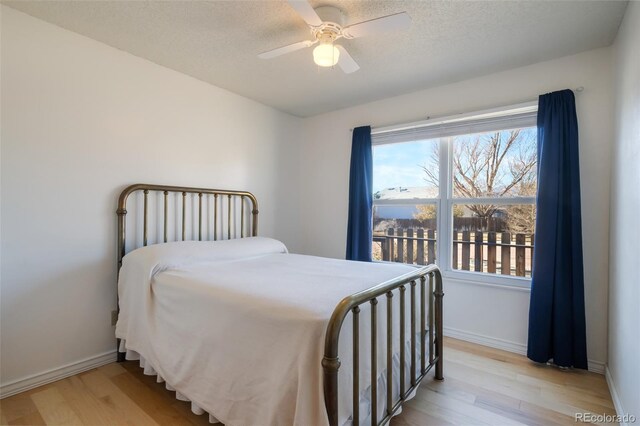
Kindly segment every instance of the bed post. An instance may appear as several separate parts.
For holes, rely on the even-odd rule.
[[[341,365],[338,355],[338,344],[341,328],[345,317],[351,308],[350,305],[352,297],[348,296],[339,303],[332,314],[326,329],[325,340],[324,356],[322,360],[323,374],[324,381],[323,386],[326,409],[330,426],[338,426],[338,371]]]
[[[437,358],[435,368],[435,379],[440,381],[444,380],[443,371],[443,295],[444,297],[442,278],[440,271],[436,269],[434,272],[436,285],[434,294],[435,302],[435,308],[436,336],[436,346],[435,350]]]
[[[122,259],[125,253],[126,217],[127,212],[126,207],[126,195],[124,198],[121,196],[118,203],[117,216],[117,230],[118,234],[117,249],[117,279],[118,279],[121,266],[122,266]],[[116,343],[117,362],[124,362],[126,353],[120,351],[120,339],[116,338]],[[117,311],[119,314],[119,309],[118,296],[117,297]]]
[[[322,363],[324,374],[324,395],[327,413],[330,426],[338,426],[338,371],[341,364],[339,358],[329,358],[325,356],[322,361]]]

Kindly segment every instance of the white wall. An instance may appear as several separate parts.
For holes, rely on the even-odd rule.
[[[598,368],[606,361],[610,167],[613,128],[612,49],[606,48],[300,120],[267,107],[1,6],[1,204],[1,380],[2,384],[113,350],[113,330],[108,321],[115,304],[115,199],[122,186],[139,181],[251,190],[261,202],[260,233],[283,239],[293,251],[342,258],[345,248],[351,127],[367,124],[378,126],[483,109],[535,99],[541,93],[565,88],[586,87],[576,96],[580,129],[588,345],[589,357]],[[445,317],[448,333],[464,337],[486,339],[511,350],[525,350],[529,290],[446,280]],[[630,164],[637,163],[637,146],[620,136],[617,148],[612,201],[635,213],[639,201],[628,202],[632,186],[615,184],[622,172],[625,182],[639,176]],[[627,316],[611,315],[611,321],[639,320],[628,313],[630,283],[638,284],[638,276],[628,267],[610,278],[620,285],[611,306]],[[612,372],[620,377],[629,366],[622,345],[626,335],[612,336]],[[612,266],[626,250],[628,228],[615,228],[616,216],[612,216]],[[638,115],[638,98],[620,97],[619,108],[627,116]],[[618,119],[619,135],[633,134],[634,128]],[[637,55],[634,64],[623,67],[628,82],[637,66]],[[637,80],[619,87],[619,93],[637,89]]]
[[[638,361],[640,354],[640,271],[638,263],[640,256],[640,225],[638,219],[640,208],[640,3],[630,2],[614,46],[615,50],[615,141],[614,145],[611,186],[609,317],[609,356],[608,363],[610,384],[613,392],[618,396],[618,412],[634,414],[640,420],[640,365]]]
[[[561,89],[584,86],[584,91],[576,95],[579,124],[583,214],[588,353],[589,358],[600,371],[606,359],[608,256],[610,149],[612,141],[611,48],[604,48],[564,58],[366,104],[310,118],[305,123],[306,137],[301,151],[302,187],[301,210],[308,225],[303,228],[303,252],[311,254],[340,258],[344,257],[347,219],[349,162],[351,139],[350,127],[369,124],[379,126],[465,112],[469,112],[536,99],[539,94]],[[469,338],[487,336],[494,344],[522,352],[526,344],[528,315],[529,290],[483,286],[472,283],[446,280],[445,325],[451,334]]]
[[[1,171],[1,296],[1,383],[6,383],[115,349],[109,311],[115,308],[115,211],[117,194],[127,184],[141,182],[251,190],[260,199],[260,234],[280,238],[295,249],[297,193],[289,176],[295,172],[297,154],[295,148],[301,120],[249,100],[2,6],[1,29],[2,120]]]

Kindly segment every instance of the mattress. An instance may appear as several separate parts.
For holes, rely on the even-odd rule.
[[[195,412],[207,411],[212,419],[231,425],[328,425],[323,396],[321,360],[323,356],[325,330],[334,308],[344,297],[415,270],[410,265],[356,262],[287,253],[286,247],[278,241],[266,238],[253,237],[219,242],[179,242],[154,245],[135,250],[124,257],[119,279],[120,316],[116,328],[116,336],[122,340],[130,358],[142,358],[147,372],[158,375],[180,398],[192,401]],[[339,375],[339,424],[351,424],[352,324],[350,314],[343,325],[339,349],[342,366]],[[360,364],[360,418],[368,423],[371,410],[370,395],[370,305],[364,304],[360,316],[361,359]],[[386,382],[386,296],[378,303],[378,413],[384,413]],[[398,378],[400,341],[394,332],[394,369]],[[405,382],[409,384],[409,341],[406,341]],[[394,330],[399,330],[398,306],[394,310]],[[399,383],[394,383],[394,397],[398,395]],[[408,317],[405,335],[410,337]],[[397,305],[399,297],[391,300]]]

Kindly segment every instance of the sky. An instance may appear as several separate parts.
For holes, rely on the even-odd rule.
[[[421,167],[426,164],[438,143],[438,139],[432,140],[374,146],[373,151],[373,168],[374,172],[373,187],[374,193],[383,189],[401,186],[408,187],[426,186],[431,184],[424,180],[425,174]]]
[[[422,165],[428,165],[434,169],[434,175],[438,175],[437,165],[431,160],[432,154],[438,145],[438,139],[416,141],[401,143],[373,146],[373,193],[386,188],[403,187],[413,187],[434,186],[425,180],[425,173],[422,169]],[[515,154],[519,144],[528,144],[536,141],[536,129],[532,128],[523,129],[517,143],[509,152],[504,163],[500,168],[504,173],[508,175],[508,160],[511,155]],[[475,134],[457,139],[461,142],[475,138]]]

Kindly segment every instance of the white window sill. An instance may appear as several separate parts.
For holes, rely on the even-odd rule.
[[[478,285],[503,288],[507,289],[530,292],[531,286],[531,278],[525,277],[521,277],[503,276],[498,274],[478,273],[480,272],[444,270],[442,272],[443,278],[474,285]]]
[[[519,291],[531,292],[531,278],[527,277],[521,277],[505,276],[498,274],[479,273],[479,272],[452,270],[441,270],[442,275],[445,280],[452,280],[467,284],[501,288]],[[396,264],[399,262],[383,261],[374,261],[376,263],[381,263]],[[419,268],[427,265],[406,264],[405,265]]]

